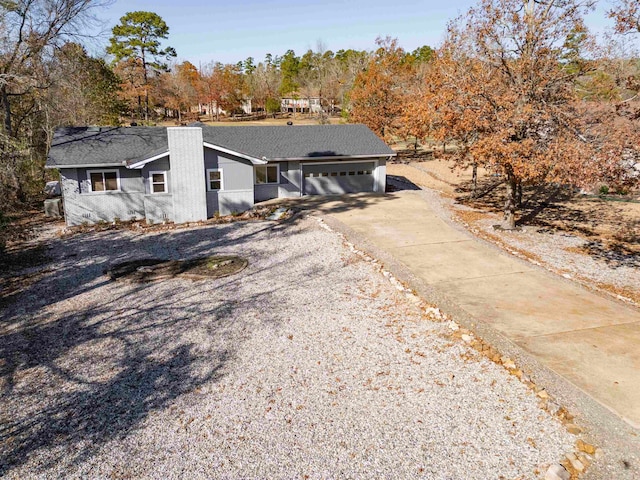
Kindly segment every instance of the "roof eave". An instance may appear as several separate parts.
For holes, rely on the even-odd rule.
[[[138,160],[132,163],[126,162],[126,167],[129,169],[139,169],[143,168],[146,164],[164,157],[169,156],[169,150],[161,153],[141,160]]]
[[[207,142],[203,142],[204,147],[216,150],[248,160],[253,164],[266,164],[267,162],[266,158],[261,159],[236,151],[217,145]]]
[[[56,164],[45,164],[45,169],[57,169],[78,168],[96,168],[111,167],[109,168],[118,167],[122,167],[127,165],[124,161],[119,163],[112,163],[90,164],[66,164],[62,165]]]
[[[374,154],[348,155],[315,156],[297,157],[284,157],[278,158],[276,157],[267,159],[267,161],[308,161],[325,160],[329,160],[360,159],[364,159],[386,157],[393,157],[398,155],[395,153],[378,153]]]

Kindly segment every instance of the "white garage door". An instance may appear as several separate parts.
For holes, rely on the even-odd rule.
[[[325,195],[364,192],[370,192],[374,191],[374,176],[375,162],[357,162],[352,163],[312,164],[304,164],[302,167],[304,179],[303,184],[303,195]]]

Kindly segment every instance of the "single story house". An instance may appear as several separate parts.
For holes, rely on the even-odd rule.
[[[68,226],[104,221],[144,219],[151,223],[170,221],[180,223],[205,220],[218,214],[225,215],[248,210],[257,202],[275,198],[338,194],[356,192],[384,192],[386,181],[386,161],[396,154],[365,125],[258,126],[215,127],[196,124],[186,127],[73,127],[56,129],[45,167],[60,171],[65,218]]]

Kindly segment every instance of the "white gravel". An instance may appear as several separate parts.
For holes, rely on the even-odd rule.
[[[304,218],[294,225],[280,225],[270,222],[232,224],[154,234],[114,232],[78,236],[54,243],[54,270],[6,308],[0,322],[0,473],[12,478],[340,478],[523,479],[543,477],[546,467],[571,450],[575,438],[538,406],[535,396],[513,376],[448,335],[447,323],[432,322],[374,267],[346,249],[337,235],[319,228],[314,220]],[[248,258],[250,266],[237,276],[205,281],[172,280],[140,285],[112,283],[101,273],[106,266],[125,259],[164,255],[175,258],[232,253]]]
[[[620,289],[626,289],[636,292],[640,290],[640,257],[631,255],[623,255],[610,252],[606,254],[592,255],[578,252],[592,245],[589,240],[573,234],[543,229],[525,225],[522,230],[511,232],[501,232],[500,239],[509,247],[532,253],[542,261],[542,266],[554,272],[562,274],[587,285],[595,287],[599,284],[611,285]],[[487,233],[495,235],[493,226],[497,220],[489,218],[475,223],[474,227]]]
[[[499,236],[504,245],[498,245],[513,254],[515,249],[531,253],[541,260],[532,262],[555,273],[562,274],[593,288],[597,288],[600,283],[620,289],[626,289],[637,293],[640,289],[640,258],[631,254],[622,254],[605,250],[601,251],[601,245],[578,235],[548,228],[541,228],[525,224],[521,230],[511,232],[502,231]],[[453,218],[456,211],[480,211],[466,205],[457,203],[454,199],[442,195],[436,190],[424,187],[420,193],[439,216],[455,228],[470,231],[475,235],[487,239],[486,233],[491,237],[497,235],[494,226],[502,221],[501,215],[497,214],[475,222],[471,225]],[[595,254],[586,253],[591,245]],[[640,229],[640,223],[636,222],[635,227]],[[426,171],[422,168],[413,165],[416,169]],[[497,243],[490,238],[490,243]]]

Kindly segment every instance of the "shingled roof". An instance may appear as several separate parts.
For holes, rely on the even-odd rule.
[[[205,142],[220,146],[255,158],[272,160],[301,159],[319,157],[379,156],[396,155],[393,151],[368,128],[364,125],[353,124],[350,125],[271,126],[203,127],[203,136]]]
[[[396,154],[365,125],[312,125],[308,126],[236,126],[229,127],[203,126],[203,142],[258,159],[277,160],[342,157],[390,156]],[[130,164],[168,152],[167,132],[165,127],[69,127],[56,130],[47,162],[48,168],[60,168],[76,166],[97,166]]]

